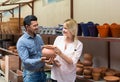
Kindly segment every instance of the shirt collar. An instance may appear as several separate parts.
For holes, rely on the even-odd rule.
[[[32,35],[29,35],[26,31],[24,34],[26,38],[34,38],[30,36]],[[35,35],[36,37],[36,34]]]

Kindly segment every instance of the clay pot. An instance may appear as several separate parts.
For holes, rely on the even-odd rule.
[[[83,73],[83,68],[79,67],[76,67],[76,74],[78,75],[82,75]]]
[[[84,59],[87,60],[92,61],[93,56],[91,54],[87,53],[84,54]]]
[[[56,56],[55,52],[53,48],[43,48],[42,51],[42,56],[47,58],[48,60],[50,57],[55,58]]]
[[[83,68],[84,65],[81,63],[77,63],[76,66],[79,67]]]
[[[11,49],[16,49],[16,46],[10,46],[9,45],[8,50]]]
[[[107,71],[107,67],[98,67],[100,68],[102,72],[106,72]]]
[[[101,71],[101,75],[102,79],[104,78],[105,74],[106,70],[107,72],[107,67],[100,67]]]
[[[84,75],[84,78],[87,79],[91,79],[93,77],[90,75]]]
[[[116,70],[114,69],[107,69],[107,71],[105,73],[106,76],[114,76],[116,74]]]
[[[14,50],[15,48],[16,50],[16,46],[9,46],[8,49],[9,50],[13,52]]]
[[[86,70],[85,68],[83,72],[84,74],[85,75],[91,75],[92,74],[92,70],[90,68],[86,68]]]
[[[93,68],[93,72],[96,73],[101,73],[103,71],[99,68]]]
[[[105,72],[105,75],[108,76],[114,76],[115,74],[115,72],[113,71],[109,71]]]
[[[15,50],[14,48],[13,52],[16,53],[18,53],[16,48]]]
[[[76,65],[78,67],[83,68],[84,66],[82,62],[79,60],[81,59],[79,59]]]
[[[120,71],[116,71],[115,76],[116,76],[120,77]]]
[[[88,60],[84,60],[83,63],[84,66],[92,66],[93,62]]]
[[[106,82],[119,82],[120,78],[116,76],[106,76],[105,75],[104,80],[106,80]]]
[[[93,79],[93,80],[97,81],[100,80],[101,74],[102,73],[94,72],[92,73]]]

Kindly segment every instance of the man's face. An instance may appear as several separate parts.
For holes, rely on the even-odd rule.
[[[28,29],[28,32],[32,33],[36,33],[38,29],[38,22],[36,21],[31,21],[30,27],[29,25],[27,29]]]

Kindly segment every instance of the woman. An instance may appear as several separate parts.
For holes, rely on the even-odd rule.
[[[82,52],[83,46],[83,44],[78,40],[77,35],[78,30],[76,29],[78,28],[77,25],[76,21],[72,19],[68,19],[66,20],[65,21],[63,27],[63,36],[59,36],[55,39],[54,43],[55,49],[54,49],[57,56],[56,56],[54,64],[51,70],[51,77],[53,80],[53,82],[75,82],[76,76],[76,64],[80,57]]]

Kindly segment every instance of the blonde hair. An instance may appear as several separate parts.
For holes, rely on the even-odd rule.
[[[66,23],[66,27],[67,26],[69,31],[70,31],[74,38],[74,41],[78,39],[77,36],[78,29],[78,25],[76,21],[73,19],[68,19],[63,22]]]

